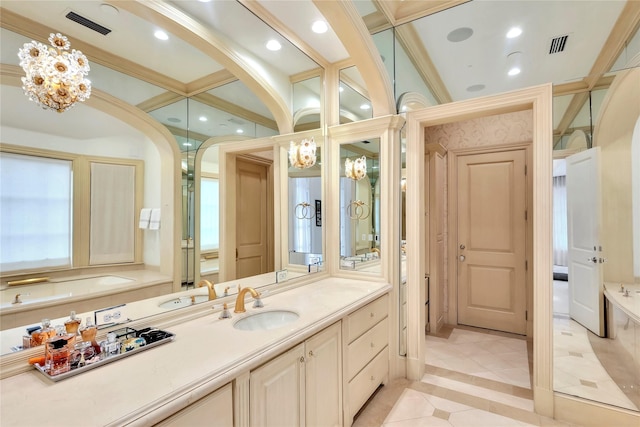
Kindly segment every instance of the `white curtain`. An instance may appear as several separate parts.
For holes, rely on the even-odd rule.
[[[24,155],[0,153],[0,270],[4,272],[26,269],[50,267],[67,267],[71,265],[72,180],[72,165],[71,161]]]
[[[553,261],[554,265],[564,266],[568,266],[568,259],[567,210],[566,183],[566,175],[553,177]]]
[[[135,262],[134,241],[136,224],[135,219],[135,167],[126,165],[91,163],[91,194],[90,245],[90,265],[127,262]]]
[[[201,235],[201,250],[205,251],[210,250],[217,250],[219,246],[219,183],[218,179],[203,177],[201,180],[201,199],[200,203],[201,209],[200,215]]]

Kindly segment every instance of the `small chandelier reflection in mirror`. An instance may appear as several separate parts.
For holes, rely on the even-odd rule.
[[[290,164],[294,167],[300,169],[308,168],[316,164],[316,145],[313,138],[309,139],[304,139],[299,143],[297,144],[293,141],[290,142],[289,155]]]
[[[61,113],[69,109],[78,101],[84,101],[90,97],[91,89],[91,83],[86,77],[90,68],[86,57],[81,51],[73,49],[70,53],[70,43],[67,37],[57,33],[51,33],[48,39],[52,48],[35,41],[25,43],[18,53],[20,64],[26,74],[22,79],[23,89],[30,100],[34,101],[45,109],[50,109]]]
[[[363,179],[367,174],[366,156],[363,156],[352,161],[352,160],[346,157],[345,164],[345,176],[353,180],[357,181]]]

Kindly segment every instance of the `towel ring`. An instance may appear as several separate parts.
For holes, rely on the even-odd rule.
[[[357,200],[358,201],[353,201],[347,206],[346,210],[349,217],[353,220],[362,220],[368,218],[370,213],[370,209],[368,205],[364,202]]]
[[[297,204],[294,211],[296,218],[301,219],[311,219],[314,217],[315,213],[310,204],[306,202],[302,202],[298,204]]]

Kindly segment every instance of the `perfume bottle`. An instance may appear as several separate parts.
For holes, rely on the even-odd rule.
[[[80,330],[81,338],[82,336],[82,341],[89,342],[93,347],[96,354],[100,354],[101,351],[100,346],[96,341],[97,327],[94,323],[92,317],[87,317],[85,324]]]
[[[70,317],[64,324],[66,332],[70,334],[77,334],[81,323],[80,319],[76,317],[76,315],[75,311],[71,311],[70,316]]]
[[[107,358],[112,356],[119,355],[121,347],[114,332],[109,332],[107,335],[107,339],[100,344],[101,350],[101,359]]]
[[[46,369],[48,370],[49,375],[54,376],[66,372],[70,370],[70,353],[68,347],[67,348],[68,342],[64,337],[55,337],[48,340],[46,344],[47,346],[47,352],[45,362]]]
[[[34,347],[45,344],[48,339],[55,337],[57,333],[55,329],[51,327],[50,320],[45,318],[42,321],[42,328],[36,330],[31,333],[31,338],[30,347]]]

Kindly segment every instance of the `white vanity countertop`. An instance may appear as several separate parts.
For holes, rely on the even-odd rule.
[[[605,294],[608,299],[623,311],[638,324],[640,324],[640,284],[624,284],[624,289],[629,291],[629,296],[624,296],[622,292],[620,292],[620,284],[605,282]]]
[[[167,328],[175,337],[174,341],[54,383],[35,370],[4,379],[0,383],[0,421],[1,426],[92,425],[149,425],[159,421],[171,413],[227,383],[238,375],[252,369],[374,299],[388,292],[392,288],[386,283],[336,278],[326,278],[310,284],[263,298],[264,308],[254,310],[251,299],[246,300],[247,312],[241,315],[232,313],[233,319],[218,320],[218,312]],[[232,323],[245,316],[275,309],[285,309],[297,312],[301,318],[281,328],[265,331],[241,331],[233,328]]]

